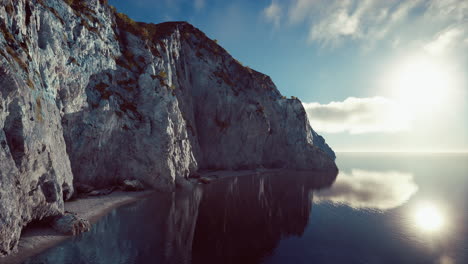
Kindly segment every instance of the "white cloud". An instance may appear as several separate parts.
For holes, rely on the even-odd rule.
[[[345,8],[340,8],[334,13],[329,15],[329,17],[316,25],[314,25],[310,28],[308,40],[312,42],[317,41],[322,43],[326,45],[332,45],[341,37],[348,36],[352,36],[358,34],[359,28],[359,16],[355,15],[350,15]]]
[[[261,13],[278,28],[280,21],[288,21],[290,26],[305,23],[308,27],[307,40],[325,47],[334,47],[346,40],[362,40],[363,47],[373,47],[376,42],[388,38],[393,39],[398,36],[402,43],[414,41],[415,33],[425,35],[439,31],[441,27],[454,26],[460,27],[462,23],[466,23],[468,16],[468,1],[452,0],[399,0],[395,1],[377,0],[293,0],[282,2],[284,10],[279,9],[278,5],[274,2]],[[280,16],[284,13],[285,17]]]
[[[428,9],[426,15],[431,19],[440,19],[440,18],[444,19],[449,18],[453,20],[462,22],[468,18],[468,1],[460,0],[433,0],[429,2]]]
[[[330,189],[319,191],[313,196],[316,202],[328,201],[339,204],[345,204],[354,208],[364,208],[384,210],[394,208],[399,206],[406,202],[411,196],[417,192],[418,188],[414,181],[413,174],[395,171],[386,171],[384,172],[353,169],[350,173],[342,172],[338,175],[337,179]]]
[[[303,22],[310,13],[314,11],[314,5],[316,6],[315,10],[317,10],[319,5],[317,1],[307,0],[295,0],[291,6],[290,5],[289,14],[289,22],[293,24]]]
[[[437,55],[443,54],[451,48],[461,43],[465,33],[463,29],[455,27],[456,28],[450,28],[440,33],[438,33],[435,39],[425,45],[424,48],[427,51],[432,54]]]
[[[267,21],[271,22],[277,29],[280,25],[281,17],[281,12],[282,14],[281,8],[276,2],[272,2],[270,5],[263,10],[263,15]]]
[[[352,134],[376,132],[393,132],[410,129],[411,116],[404,110],[403,106],[394,101],[383,97],[361,98],[350,97],[341,102],[332,102],[328,104],[312,103],[303,103],[305,109],[308,115],[310,123],[317,132],[335,133],[342,132],[348,132]]]

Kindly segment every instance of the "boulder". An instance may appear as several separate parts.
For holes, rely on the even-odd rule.
[[[136,180],[124,180],[121,186],[124,191],[140,191],[145,189],[143,184],[140,181]]]
[[[94,187],[91,186],[86,184],[77,182],[77,183],[74,184],[75,189],[78,193],[82,194],[80,193],[89,193],[94,190]]]
[[[81,218],[73,213],[67,212],[60,216],[54,217],[51,223],[52,228],[53,228],[59,232],[68,235],[76,235],[90,230],[91,226],[88,220]]]
[[[199,182],[204,184],[208,184],[212,182],[211,181],[210,179],[206,177],[201,177],[203,178],[198,179]]]
[[[114,186],[112,187],[96,190],[94,190],[86,194],[88,196],[98,196],[107,195],[111,193],[117,189],[119,189],[118,188]]]
[[[191,174],[190,174],[188,178],[193,179],[198,179],[202,176],[198,173],[193,173]]]

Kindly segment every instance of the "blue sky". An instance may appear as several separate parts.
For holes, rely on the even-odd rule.
[[[213,38],[243,64],[269,75],[284,95],[299,97],[306,107],[313,128],[323,135],[334,149],[341,151],[468,151],[468,82],[466,74],[468,67],[468,1],[456,0],[407,0],[403,1],[375,0],[339,0],[233,0],[229,1],[213,0],[140,0],[124,1],[110,0],[111,4],[137,21],[157,23],[168,21],[188,21]]]

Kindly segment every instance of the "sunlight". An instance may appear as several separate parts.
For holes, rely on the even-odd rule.
[[[437,60],[431,57],[419,55],[420,56],[412,56],[398,63],[387,80],[387,86],[390,91],[391,96],[397,100],[406,108],[413,114],[418,114],[436,111],[443,110],[449,106],[454,96],[454,88],[456,87],[458,78],[452,69],[451,65],[441,60]]]
[[[428,232],[434,232],[440,230],[444,225],[445,221],[444,216],[441,210],[433,204],[428,203],[419,206],[416,210],[415,215],[415,222],[418,227],[422,230]]]

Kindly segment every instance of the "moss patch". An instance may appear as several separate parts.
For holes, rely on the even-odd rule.
[[[63,26],[65,23],[63,19],[57,11],[53,8],[47,5],[42,1],[44,0],[38,0],[38,3],[53,14],[61,23]]]
[[[11,33],[7,28],[5,23],[3,19],[0,19],[0,32],[2,33],[8,44],[10,44],[10,45],[16,42],[15,38],[14,37]]]
[[[7,51],[10,55],[16,62],[25,72],[29,72],[28,67],[28,65],[20,58],[18,53],[9,46],[7,46],[6,49]]]
[[[32,89],[34,89],[34,84],[30,78],[28,78],[27,83],[28,86]]]
[[[227,84],[230,86],[234,86],[234,84],[232,80],[231,80],[229,75],[225,72],[221,70],[219,70],[214,72],[213,71],[213,75],[221,79]]]
[[[41,98],[39,97],[36,98],[35,113],[35,118],[38,122],[42,122],[43,121],[42,110],[42,105]]]

